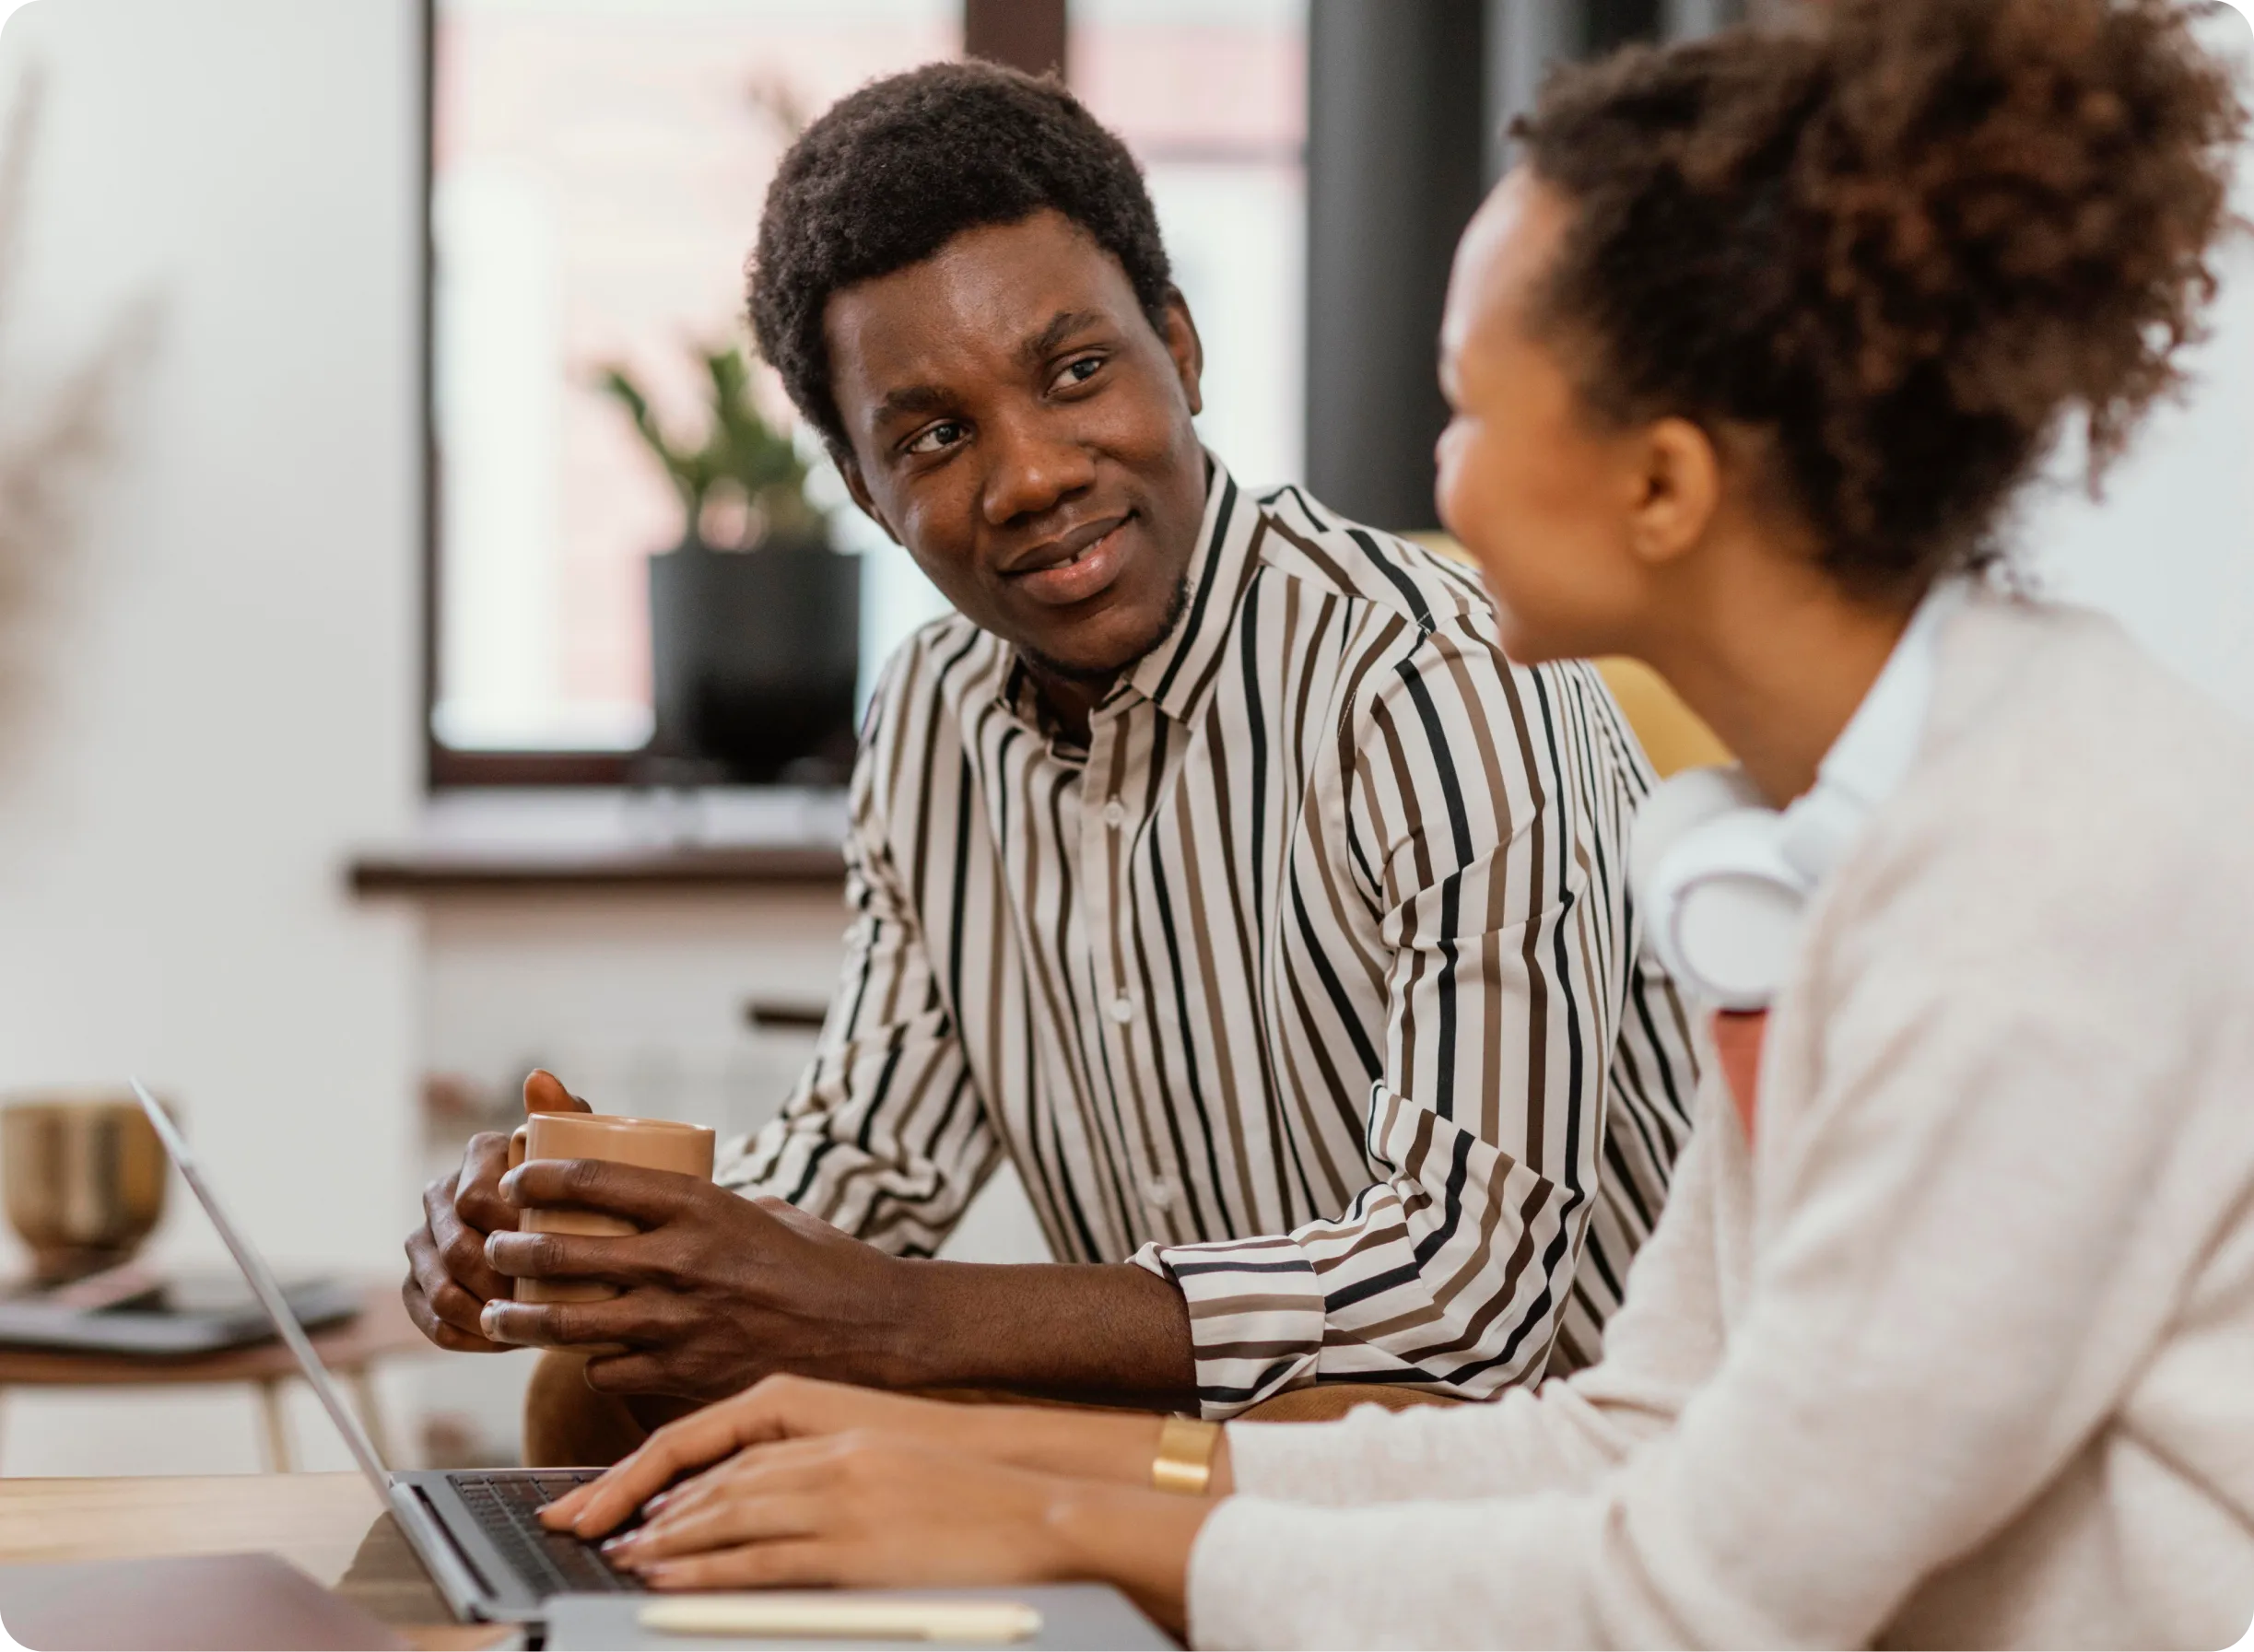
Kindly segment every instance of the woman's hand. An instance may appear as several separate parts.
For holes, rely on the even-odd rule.
[[[858,1431],[751,1447],[653,1501],[646,1524],[603,1545],[613,1564],[638,1572],[654,1588],[695,1588],[841,1585],[1021,1583],[1052,1578],[1065,1556],[1047,1517],[1053,1477],[945,1452],[921,1440]]]
[[[577,1489],[541,1512],[546,1525],[593,1540],[614,1530],[677,1479],[758,1445],[855,1432],[881,1434],[898,1443],[917,1443],[957,1457],[1072,1477],[1146,1485],[1161,1424],[1149,1414],[1062,1408],[955,1404],[797,1377],[775,1377],[667,1426],[598,1480]],[[1225,1442],[1215,1464],[1215,1490],[1227,1489]]]
[[[606,1557],[657,1589],[984,1585],[1095,1578],[1117,1583],[1160,1622],[1180,1628],[1189,1552],[1212,1501],[1067,1478],[953,1453],[921,1439],[858,1431],[754,1446],[652,1503],[647,1524],[604,1545]]]

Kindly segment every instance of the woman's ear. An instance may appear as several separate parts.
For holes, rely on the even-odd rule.
[[[1202,377],[1203,362],[1202,343],[1185,298],[1177,287],[1168,286],[1162,337],[1174,364],[1192,415],[1202,413]]]
[[[1703,428],[1686,418],[1668,417],[1657,421],[1643,430],[1637,498],[1631,513],[1630,545],[1638,558],[1652,568],[1678,561],[1703,540],[1721,501],[1721,463],[1714,443]]]

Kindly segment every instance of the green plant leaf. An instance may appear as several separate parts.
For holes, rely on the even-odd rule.
[[[612,365],[600,372],[595,384],[624,407],[639,434],[665,468],[682,498],[687,515],[684,539],[696,539],[708,496],[722,479],[739,486],[768,533],[798,533],[821,529],[827,514],[813,508],[804,493],[808,468],[787,432],[777,429],[761,415],[753,393],[752,364],[742,348],[732,346],[698,351],[709,385],[708,422],[699,443],[694,449],[677,445],[659,427],[643,391],[623,368]]]

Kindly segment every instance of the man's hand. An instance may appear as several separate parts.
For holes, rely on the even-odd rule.
[[[756,1447],[786,1440],[875,1434],[981,1460],[1079,1478],[1147,1485],[1160,1431],[1160,1420],[1148,1414],[1079,1408],[958,1404],[791,1377],[770,1377],[745,1392],[668,1425],[597,1480],[575,1489],[540,1512],[544,1524],[591,1540],[608,1535],[639,1511],[685,1513],[718,1494],[722,1477],[709,1473],[669,1494],[674,1482]],[[1226,1440],[1214,1468],[1215,1492],[1228,1489]]]
[[[593,1160],[530,1162],[501,1179],[501,1193],[515,1208],[586,1208],[626,1218],[643,1231],[628,1236],[599,1237],[516,1232],[514,1223],[486,1228],[483,1259],[503,1288],[487,1293],[477,1330],[487,1343],[624,1349],[590,1359],[586,1380],[599,1391],[712,1399],[733,1394],[768,1374],[784,1370],[883,1386],[904,1386],[916,1380],[906,1348],[909,1265],[772,1198],[749,1199],[692,1177]],[[535,1305],[511,1302],[506,1281],[522,1278],[596,1280],[624,1287],[618,1297],[590,1303]]]
[[[500,1193],[500,1181],[508,1167],[509,1135],[483,1131],[470,1139],[460,1171],[431,1181],[424,1190],[425,1223],[405,1243],[409,1267],[402,1296],[412,1321],[437,1347],[460,1352],[505,1352],[510,1345],[489,1340],[480,1330],[479,1316],[487,1301],[510,1296],[511,1282],[494,1271],[484,1253],[487,1234],[515,1229],[517,1211]],[[523,1102],[527,1112],[592,1110],[549,1072],[535,1070],[523,1083]]]
[[[737,1393],[765,1377],[785,1373],[886,1388],[998,1388],[1147,1406],[1180,1406],[1196,1393],[1187,1305],[1174,1283],[1134,1265],[976,1264],[898,1259],[772,1197],[746,1198],[699,1178],[593,1160],[535,1161],[507,1171],[508,1137],[496,1131],[471,1140],[461,1169],[425,1189],[426,1224],[405,1242],[410,1270],[402,1293],[413,1321],[438,1347],[472,1353],[539,1345],[590,1353],[585,1378],[599,1392],[708,1400]],[[640,1232],[614,1238],[519,1232],[520,1212],[529,1208],[596,1210],[631,1222]],[[609,1301],[535,1305],[513,1301],[515,1278],[590,1279],[622,1287]],[[589,1110],[549,1073],[535,1071],[524,1084],[527,1111]]]

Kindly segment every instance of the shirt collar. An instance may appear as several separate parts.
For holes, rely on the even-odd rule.
[[[1257,502],[1241,491],[1220,462],[1208,454],[1208,491],[1197,546],[1185,571],[1186,592],[1181,612],[1169,634],[1125,673],[1122,685],[1144,695],[1177,723],[1191,721],[1215,679],[1234,627],[1236,614],[1257,561],[1257,548],[1262,534],[1262,516]]]
[[[1955,575],[1937,581],[1923,598],[1875,681],[1819,765],[1817,784],[1782,812],[1778,840],[1779,851],[1811,885],[1822,882],[1845,855],[1869,816],[1902,785],[1922,745],[1939,664],[1942,636],[1972,592],[1973,580]]]

